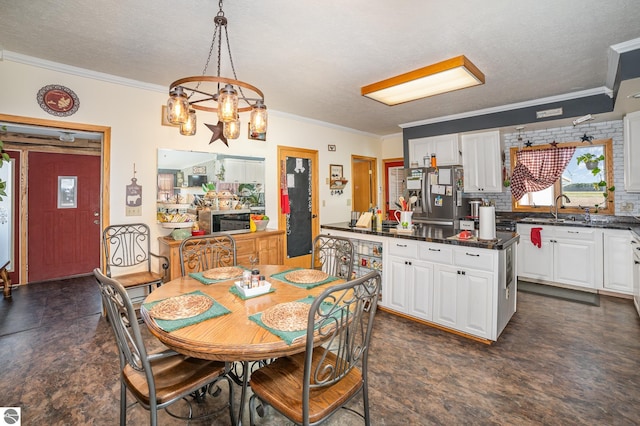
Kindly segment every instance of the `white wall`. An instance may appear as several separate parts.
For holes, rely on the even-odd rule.
[[[110,211],[111,223],[141,221],[150,224],[155,237],[171,232],[156,225],[156,168],[158,148],[201,151],[265,157],[265,188],[266,212],[272,219],[269,227],[277,228],[279,197],[277,146],[299,147],[319,150],[320,224],[349,220],[351,208],[347,205],[352,196],[349,184],[342,195],[330,195],[329,185],[325,183],[329,175],[329,164],[343,164],[345,177],[351,178],[351,154],[381,158],[383,143],[378,137],[270,110],[267,142],[248,140],[245,131],[238,140],[229,141],[229,149],[219,140],[209,145],[211,133],[203,123],[215,124],[218,118],[212,113],[198,112],[198,129],[195,137],[180,136],[176,127],[161,126],[161,106],[166,103],[167,92],[154,86],[137,84],[124,80],[114,82],[114,78],[91,73],[86,71],[38,60],[26,64],[22,57],[20,61],[0,60],[0,113],[4,114],[111,127],[111,173],[108,177],[110,184]],[[80,99],[80,108],[71,117],[55,117],[42,110],[36,100],[37,93],[42,87],[51,84],[62,84],[74,91]],[[125,217],[125,188],[133,176],[135,162],[137,183],[143,187],[142,217]],[[248,114],[242,114],[241,120],[246,129]],[[336,145],[336,152],[328,152],[327,144]],[[398,147],[402,152],[402,143],[400,135]]]

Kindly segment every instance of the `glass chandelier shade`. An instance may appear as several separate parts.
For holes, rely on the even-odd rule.
[[[250,121],[250,133],[266,133],[267,129],[267,108],[261,100],[258,100],[251,110]]]
[[[178,87],[170,92],[170,96],[167,102],[167,120],[172,124],[182,124],[187,122],[189,113],[189,103],[186,95],[181,87]]]
[[[192,136],[196,134],[196,123],[197,125],[196,113],[194,109],[190,109],[188,114],[188,118],[186,122],[180,125],[180,134],[186,136]]]
[[[226,84],[225,87],[220,90],[218,97],[218,119],[223,122],[226,123],[237,120],[238,110],[238,96],[236,91],[231,84]]]
[[[240,121],[237,115],[235,120],[224,123],[223,135],[228,139],[238,139],[240,132]]]

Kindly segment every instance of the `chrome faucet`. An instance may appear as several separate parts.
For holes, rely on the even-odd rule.
[[[556,197],[554,204],[551,209],[551,213],[556,221],[558,220],[558,209],[557,205],[558,201],[560,198],[564,198],[569,204],[571,201],[568,196],[564,195],[566,194],[561,194]]]

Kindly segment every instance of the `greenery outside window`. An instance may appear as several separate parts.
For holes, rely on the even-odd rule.
[[[584,213],[584,208],[589,208],[591,212],[614,214],[614,192],[609,190],[613,185],[613,164],[612,139],[594,140],[589,143],[581,142],[558,143],[556,147],[576,147],[575,152],[561,176],[552,186],[540,191],[527,193],[517,201],[512,198],[512,211],[547,213],[553,206],[554,202],[558,196],[558,213]],[[518,147],[510,148],[511,168],[512,173],[515,166]],[[553,148],[549,144],[520,149],[533,150],[541,150]],[[594,159],[598,160],[596,165],[588,161],[590,156]],[[565,199],[562,195],[568,196],[570,202]]]

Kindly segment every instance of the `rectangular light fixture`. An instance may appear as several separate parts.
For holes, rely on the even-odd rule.
[[[463,55],[453,58],[362,87],[360,91],[362,95],[391,106],[460,89],[482,84],[485,82],[485,75]]]

